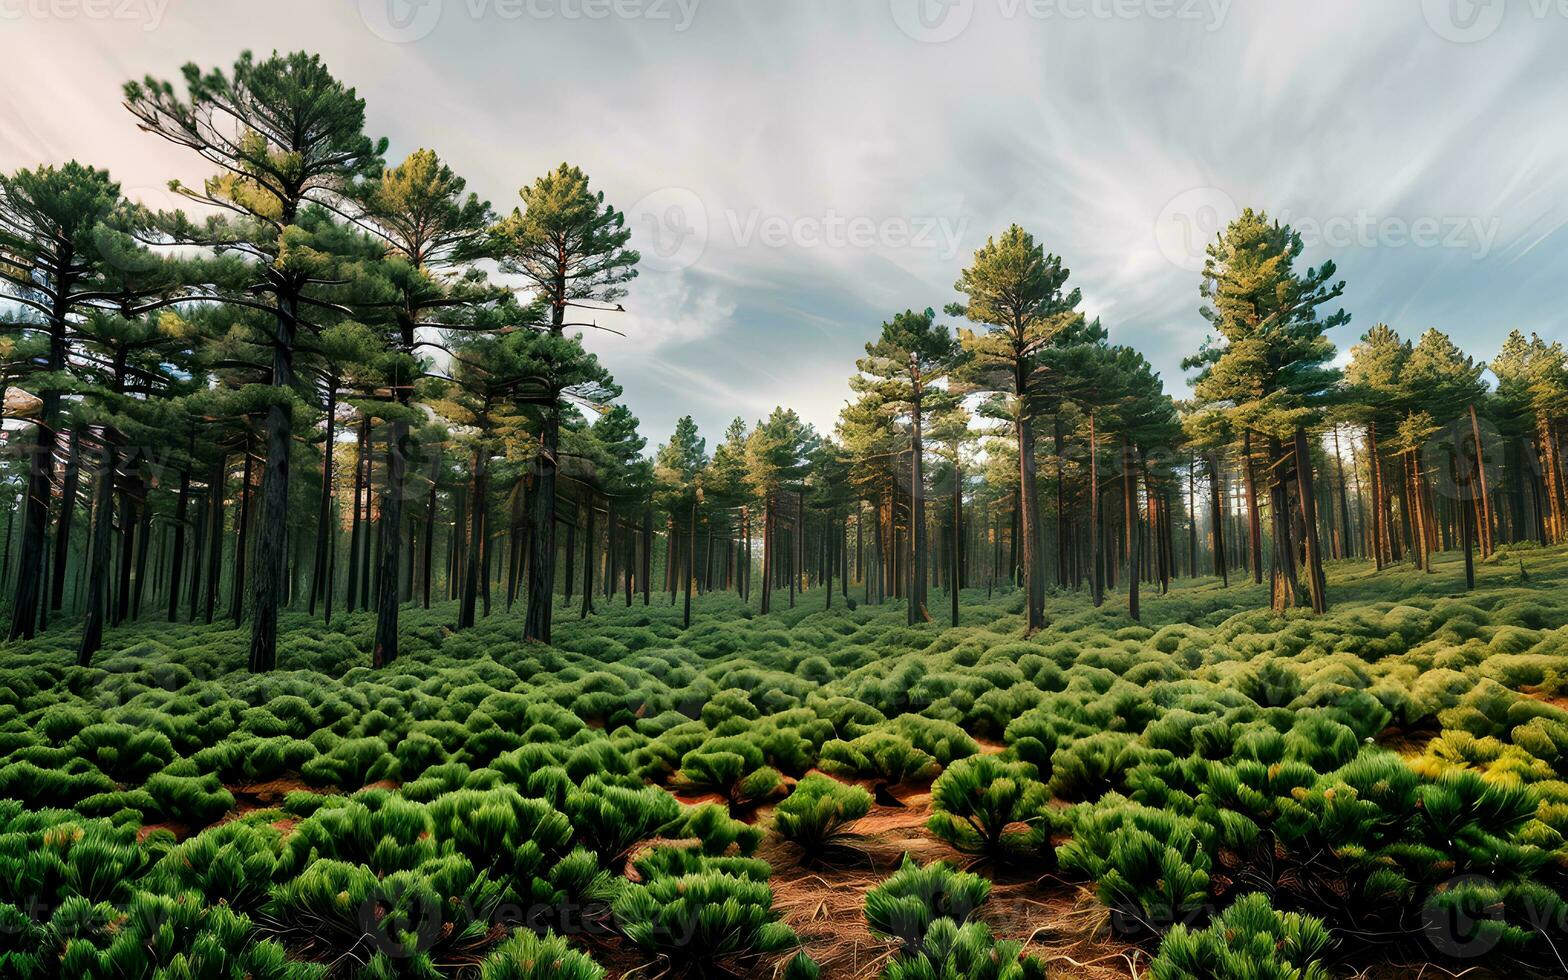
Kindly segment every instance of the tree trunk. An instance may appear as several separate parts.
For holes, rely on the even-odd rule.
[[[529,580],[529,600],[524,632],[524,639],[550,643],[553,606],[555,545],[555,496],[557,459],[559,436],[559,405],[552,403],[544,414],[541,451],[537,458],[539,469],[530,508],[531,525],[528,574]]]
[[[1034,438],[1030,422],[1021,410],[1015,421],[1016,437],[1020,459],[1020,518],[1021,562],[1027,595],[1025,629],[1026,633],[1032,633],[1044,627],[1044,584],[1038,568],[1039,546],[1037,522],[1036,465],[1034,455]],[[1020,366],[1015,382],[1020,398],[1026,389]]]
[[[401,541],[408,456],[410,451],[408,422],[395,416],[390,423],[387,451],[387,488],[380,517],[381,533],[380,571],[377,577],[376,624],[372,652],[372,667],[379,667],[395,661],[399,653],[399,617],[401,601],[400,575],[402,562]],[[407,385],[397,385],[395,389],[400,406],[407,408],[410,393]],[[406,337],[410,347],[413,337]]]
[[[690,513],[687,546],[685,550],[684,577],[683,630],[690,627],[693,580],[695,575],[694,561],[696,549],[697,505],[694,497]]]
[[[1089,417],[1090,464],[1090,543],[1091,588],[1093,604],[1098,607],[1102,604],[1104,592],[1103,558],[1102,554],[1100,493],[1098,479],[1096,417],[1092,412]]]
[[[952,536],[950,578],[948,587],[950,603],[951,625],[956,628],[959,624],[960,608],[960,592],[962,584],[962,546],[963,524],[962,501],[962,472],[958,464],[959,445],[955,444],[952,501]],[[1060,514],[1060,479],[1058,485],[1058,498]]]
[[[761,575],[762,590],[761,597],[761,613],[765,615],[769,613],[771,608],[771,593],[775,559],[774,537],[775,511],[774,494],[768,493],[764,501],[763,552]]]
[[[468,628],[474,625],[481,576],[483,572],[483,561],[487,529],[485,523],[487,489],[486,476],[488,453],[476,447],[470,456],[470,468],[473,479],[467,525],[468,541],[466,548],[458,622],[458,629]]]
[[[438,474],[433,473],[427,499],[425,522],[424,546],[422,556],[422,604],[424,609],[429,609],[431,604],[432,574],[435,545],[435,530],[438,501]]]
[[[593,604],[593,595],[596,567],[596,515],[594,498],[590,494],[586,501],[586,521],[583,548],[583,576],[580,618],[585,618],[594,611]]]
[[[207,565],[207,575],[204,610],[204,620],[208,625],[213,622],[221,575],[221,560],[223,548],[223,533],[224,501],[227,473],[227,457],[221,450],[209,484],[209,503],[211,510],[208,527],[207,542],[208,546]]]
[[[92,510],[90,552],[87,563],[89,574],[85,624],[78,651],[77,662],[79,666],[88,666],[94,654],[101,648],[108,603],[107,587],[112,521],[114,474],[117,463],[117,454],[108,433],[103,432],[102,437],[102,457],[98,473]]]
[[[1243,452],[1245,464],[1245,488],[1248,514],[1250,563],[1255,584],[1262,584],[1262,553],[1260,519],[1258,512],[1255,465],[1250,430],[1245,430],[1243,436]]]
[[[50,609],[58,611],[62,608],[69,554],[69,544],[79,490],[79,428],[72,426],[67,447],[67,459],[62,486],[60,512],[55,533],[55,542]]]
[[[245,444],[240,507],[233,564],[233,584],[231,602],[231,617],[237,625],[243,621],[246,595],[245,590],[245,576],[251,494],[252,460],[250,438],[248,433]]]
[[[1125,433],[1122,438],[1123,491],[1125,508],[1127,577],[1128,585],[1128,613],[1136,621],[1140,619],[1139,570],[1141,528],[1136,497],[1136,483],[1129,444]]]
[[[643,599],[645,607],[651,605],[651,580],[652,556],[654,541],[651,507],[644,507],[642,530],[643,547],[641,573],[641,580]]]
[[[273,670],[276,664],[277,623],[280,600],[286,587],[288,498],[292,425],[292,403],[280,397],[267,409],[267,448],[263,477],[262,525],[257,548],[257,585],[253,608],[253,622],[249,662],[252,672]],[[280,394],[294,385],[292,360],[297,312],[294,298],[281,298],[277,310],[277,335],[274,342],[271,384]]]
[[[1494,549],[1494,521],[1493,510],[1485,463],[1481,432],[1475,406],[1471,403],[1469,411],[1474,448],[1474,464],[1478,482],[1481,517],[1479,539],[1483,559],[1489,557]]]
[[[186,530],[189,517],[190,469],[191,461],[188,457],[185,467],[181,469],[174,523],[170,567],[170,582],[168,596],[168,622],[176,622],[186,555]],[[191,445],[194,446],[194,431]]]
[[[1217,453],[1210,453],[1209,464],[1211,476],[1212,504],[1214,528],[1214,573],[1222,579],[1222,587],[1228,588],[1228,568],[1224,528],[1224,499],[1226,492],[1223,472],[1220,466]]]
[[[314,573],[308,609],[310,615],[314,616],[318,599],[324,596],[330,542],[332,536],[327,532],[333,488],[333,472],[335,437],[335,420],[337,392],[337,383],[335,377],[329,377],[327,387],[325,439],[323,450],[322,484],[318,507],[316,542],[314,546]]]
[[[1309,585],[1313,611],[1319,614],[1327,612],[1326,579],[1323,569],[1321,545],[1319,538],[1313,477],[1309,443],[1304,426],[1298,424],[1295,433],[1295,449],[1298,490],[1304,525]]]

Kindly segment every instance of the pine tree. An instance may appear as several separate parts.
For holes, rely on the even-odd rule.
[[[521,275],[546,310],[549,334],[560,339],[569,326],[597,327],[596,321],[580,323],[567,320],[567,307],[619,311],[625,283],[635,277],[639,253],[626,247],[630,234],[622,214],[604,202],[603,193],[590,190],[586,174],[564,163],[519,191],[525,207],[515,210],[492,229],[502,271]],[[546,414],[530,511],[529,600],[524,632],[526,638],[549,643],[551,630],[554,551],[555,491],[559,432],[557,412]]]
[[[929,308],[920,313],[905,311],[884,324],[877,340],[865,346],[866,356],[857,361],[858,374],[850,378],[854,391],[875,394],[881,410],[908,420],[910,469],[909,488],[911,518],[908,609],[907,618],[910,624],[931,618],[926,608],[929,573],[925,498],[924,431],[934,413],[948,409],[956,400],[956,394],[939,386],[958,363],[962,349],[946,327],[935,323],[935,312]]]
[[[340,207],[356,181],[379,173],[386,140],[375,143],[364,135],[365,102],[331,75],[319,57],[300,52],[257,60],[245,51],[227,74],[187,64],[182,72],[186,94],[177,95],[173,83],[152,78],[125,84],[125,103],[142,128],[197,153],[220,171],[199,189],[171,186],[219,212],[198,225],[181,214],[167,217],[163,225],[172,241],[247,257],[255,261],[226,282],[213,282],[215,297],[235,306],[260,306],[272,315],[270,384],[275,391],[266,419],[262,509],[250,655],[252,671],[270,670],[276,665],[277,615],[286,591],[288,500],[291,442],[297,397],[294,358],[302,336],[315,328],[310,314],[315,304],[331,304],[345,274],[329,211],[312,204]]]
[[[1344,309],[1322,317],[1319,309],[1342,295],[1344,283],[1332,281],[1336,269],[1332,261],[1297,274],[1293,265],[1305,247],[1298,233],[1248,208],[1208,248],[1200,294],[1208,304],[1200,310],[1216,332],[1185,365],[1199,370],[1192,383],[1200,402],[1222,405],[1240,430],[1259,433],[1267,440],[1273,529],[1273,607],[1280,612],[1299,601],[1293,515],[1301,516],[1313,610],[1323,612],[1328,605],[1318,536],[1307,429],[1318,424],[1338,375],[1328,364],[1335,351],[1325,332],[1350,320]]]
[[[1043,627],[1044,581],[1038,520],[1034,418],[1030,397],[1038,388],[1039,353],[1075,320],[1080,291],[1063,292],[1069,275],[1057,256],[1048,254],[1021,227],[1014,225],[976,251],[972,265],[963,271],[954,287],[968,298],[966,303],[950,305],[947,312],[987,326],[985,334],[961,333],[964,349],[972,357],[972,372],[965,378],[977,387],[997,392],[1014,428],[1020,468],[1019,480],[1021,559],[1027,596],[1026,629],[1031,632]]]

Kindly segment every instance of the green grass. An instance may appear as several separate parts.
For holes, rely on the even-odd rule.
[[[112,631],[93,668],[77,668],[69,630],[0,651],[0,975],[43,980],[104,974],[150,980],[188,976],[316,977],[327,964],[357,980],[466,965],[493,977],[535,976],[537,954],[560,958],[572,975],[597,976],[584,932],[700,973],[716,957],[767,976],[797,955],[756,854],[766,832],[821,849],[865,813],[863,791],[834,791],[810,770],[869,785],[936,782],[934,835],[986,861],[977,871],[1064,876],[1094,890],[1123,937],[1149,946],[1175,941],[1159,968],[1174,978],[1223,961],[1244,977],[1276,931],[1323,927],[1297,975],[1383,959],[1505,963],[1549,973],[1568,942],[1568,713],[1550,698],[1568,676],[1568,550],[1532,550],[1478,567],[1478,591],[1464,595],[1453,555],[1432,574],[1343,563],[1329,566],[1330,613],[1271,616],[1265,586],[1199,580],[1144,599],[1142,623],[1073,594],[1049,597],[1047,629],[1026,638],[1017,592],[965,592],[961,627],[907,626],[901,604],[822,610],[820,589],[765,618],[730,594],[699,597],[691,629],[680,629],[680,605],[607,602],[587,622],[563,611],[553,648],[522,644],[520,616],[497,615],[456,633],[452,606],[406,610],[402,659],[379,672],[369,669],[370,616],[339,617],[331,631],[297,613],[283,618],[279,672],[247,674],[245,629],[143,622]],[[940,911],[891,928],[905,952],[888,964],[902,978],[1017,957],[982,928],[940,926]],[[1208,925],[1242,896],[1262,893],[1272,905],[1235,912],[1247,929]],[[249,786],[277,779],[293,791],[258,809]],[[741,818],[780,798],[778,816],[757,826]],[[636,855],[650,838],[691,842]],[[548,940],[518,939],[517,928],[555,931]],[[116,951],[157,931],[138,957]],[[672,793],[719,799],[686,807]]]

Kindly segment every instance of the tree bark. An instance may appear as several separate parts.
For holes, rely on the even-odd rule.
[[[237,625],[243,621],[246,595],[245,591],[246,565],[251,494],[252,462],[250,438],[247,434],[244,450],[240,507],[237,522],[236,546],[233,561],[233,584],[231,600],[231,617]]]
[[[1304,426],[1298,424],[1295,433],[1296,474],[1305,535],[1310,596],[1314,612],[1321,614],[1327,611],[1326,579],[1323,569],[1322,554],[1318,531],[1315,494],[1309,443]]]
[[[276,665],[277,623],[280,601],[286,587],[288,498],[292,420],[292,404],[279,396],[268,409],[266,430],[267,448],[263,476],[262,526],[257,549],[257,586],[255,594],[249,668],[254,672],[273,670]],[[277,335],[274,339],[271,385],[281,393],[294,385],[293,356],[297,313],[295,297],[281,297],[277,309]]]
[[[108,603],[107,586],[112,520],[114,474],[117,464],[117,453],[107,433],[102,434],[102,457],[97,475],[92,516],[90,552],[87,563],[89,574],[85,624],[78,650],[77,664],[84,667],[89,665],[94,654],[101,648]]]
[[[62,608],[69,554],[69,544],[79,490],[79,428],[72,426],[67,447],[67,459],[62,484],[60,512],[55,533],[55,542],[50,609],[57,611]]]

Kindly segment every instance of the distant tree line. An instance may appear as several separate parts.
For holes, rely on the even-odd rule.
[[[1365,332],[1341,372],[1327,332],[1348,322],[1333,263],[1304,268],[1295,231],[1248,209],[1209,245],[1200,290],[1211,336],[1186,362],[1192,397],[1173,400],[1145,358],[1084,314],[1063,262],[1016,224],[988,241],[958,275],[946,326],[932,307],[892,314],[855,364],[850,401],[832,433],[819,433],[782,406],[754,424],[735,418],[712,451],[689,417],[651,454],[613,379],[579,339],[619,311],[639,261],[623,216],[566,163],[521,188],[519,206],[499,214],[427,148],[389,166],[386,141],[366,137],[364,102],[311,54],[242,55],[228,71],[187,66],[179,83],[150,78],[125,85],[125,105],[143,129],[201,157],[213,172],[198,188],[171,184],[193,211],[156,211],[126,198],[108,172],[72,161],[0,176],[0,397],[6,417],[0,569],[12,640],[81,622],[80,662],[88,663],[113,625],[138,618],[249,622],[253,670],[276,666],[279,611],[375,614],[374,664],[397,659],[400,609],[455,601],[455,629],[520,604],[520,637],[548,643],[557,611],[593,615],[596,602],[681,602],[689,621],[693,593],[730,590],[765,613],[820,588],[822,603],[905,601],[910,622],[960,616],[961,589],[1019,589],[1029,630],[1046,624],[1050,595],[1081,589],[1098,604],[1117,588],[1137,618],[1142,586],[1164,592],[1178,575],[1269,581],[1272,607],[1329,607],[1323,562],[1350,558],[1431,568],[1434,553],[1462,549],[1467,571],[1507,543],[1566,539],[1562,426],[1568,414],[1568,360],[1561,345],[1513,332],[1491,362],[1474,361],[1436,329],[1408,341],[1382,323]]]

